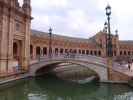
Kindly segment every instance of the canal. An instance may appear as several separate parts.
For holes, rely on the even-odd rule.
[[[94,82],[82,85],[81,85],[74,83],[68,82],[61,80],[56,77],[51,75],[41,77],[32,79],[22,80],[16,83],[9,87],[2,87],[0,90],[0,100],[133,100],[133,89],[125,85],[111,84],[103,84]]]

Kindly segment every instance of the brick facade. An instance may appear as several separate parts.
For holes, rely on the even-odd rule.
[[[14,60],[18,60],[18,62],[21,67],[21,69],[26,70],[28,69],[29,61],[29,57],[30,57],[29,53],[30,47],[29,48],[30,42],[30,33],[31,15],[31,11],[30,0],[24,0],[23,3],[22,7],[20,6],[18,1],[16,0],[0,0],[0,13],[1,11],[0,18],[0,72],[10,72],[13,67],[14,67],[13,62]]]
[[[68,52],[72,52],[78,54],[93,55],[95,56],[106,57],[106,43],[107,33],[101,31],[94,35],[94,36],[87,39],[80,38],[76,38],[64,36],[58,35],[53,34],[52,37],[52,51],[53,55],[58,54],[66,54]],[[48,55],[49,43],[49,34],[45,32],[35,31],[37,30],[32,30],[31,33],[31,45],[34,49],[30,51],[34,51],[35,52],[31,52],[32,57],[35,58],[36,58],[37,55],[42,56],[46,56]],[[127,59],[127,57],[128,57],[132,58],[133,54],[133,41],[123,41],[119,40],[119,36],[117,35],[112,35],[113,54],[113,57],[114,59],[119,58],[123,59],[123,58]],[[39,49],[40,47],[40,54],[36,52],[38,46]]]

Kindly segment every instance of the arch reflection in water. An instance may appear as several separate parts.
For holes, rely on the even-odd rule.
[[[0,94],[0,100],[131,100],[129,99],[133,98],[133,91],[127,86],[123,85],[119,85],[115,84],[116,85],[110,84],[91,83],[87,84],[81,85],[73,83],[67,82],[62,81],[55,77],[51,76],[45,76],[35,79],[28,80],[22,81],[9,88],[1,89]]]

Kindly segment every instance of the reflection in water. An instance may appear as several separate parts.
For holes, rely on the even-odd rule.
[[[73,83],[66,82],[58,79],[52,76],[46,76],[42,78],[33,79],[29,80],[25,80],[18,83],[14,86],[9,88],[2,89],[0,92],[0,100],[132,100],[133,98],[133,91],[128,87],[124,85],[103,84],[97,83],[90,83],[82,85],[77,84]]]

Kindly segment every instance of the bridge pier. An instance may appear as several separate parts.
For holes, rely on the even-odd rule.
[[[107,60],[107,70],[108,80],[111,81],[112,80],[111,76],[112,74],[112,70],[113,64],[112,57],[108,57]]]
[[[117,82],[121,83],[125,83],[132,79],[133,78],[123,72],[117,71],[115,71],[117,70],[113,68],[113,61],[112,57],[108,57],[107,64],[108,80],[110,82],[112,82],[117,83]],[[116,67],[118,67],[117,65]]]

